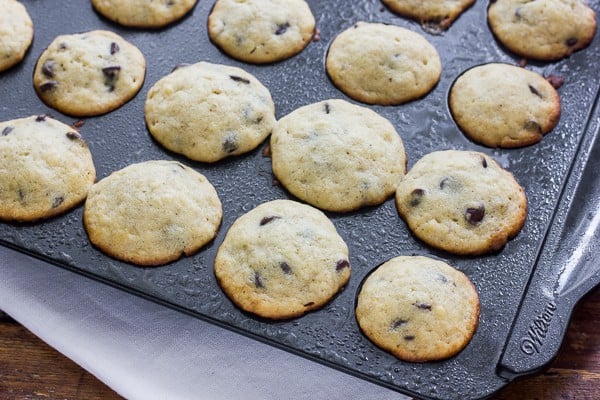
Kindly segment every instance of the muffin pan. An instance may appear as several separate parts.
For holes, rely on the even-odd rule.
[[[139,30],[120,27],[95,13],[88,1],[24,2],[35,24],[34,42],[22,63],[0,75],[0,121],[46,113],[70,125],[77,120],[46,107],[36,95],[32,85],[33,68],[38,56],[56,35],[99,29],[113,30],[140,48],[147,58],[147,75],[139,95],[119,109],[102,116],[86,119],[80,131],[93,153],[98,179],[130,164],[151,159],[178,160],[198,170],[214,184],[223,202],[224,218],[217,238],[197,254],[159,268],[142,268],[111,259],[90,244],[82,224],[82,205],[64,215],[34,224],[0,223],[0,243],[42,259],[49,263],[123,289],[251,337],[384,386],[423,399],[478,399],[488,397],[518,376],[542,370],[556,354],[561,344],[574,304],[600,282],[599,207],[600,203],[599,84],[597,63],[600,58],[600,41],[597,35],[589,47],[555,63],[528,63],[527,68],[545,75],[565,78],[559,90],[563,111],[558,126],[536,145],[510,150],[484,148],[468,140],[455,125],[446,103],[453,80],[470,67],[489,62],[520,63],[519,58],[506,51],[491,35],[486,20],[487,2],[480,1],[463,13],[448,30],[434,35],[413,21],[392,14],[379,0],[343,1],[309,1],[320,33],[303,52],[283,62],[261,66],[239,63],[219,51],[209,40],[205,24],[213,2],[200,1],[191,13],[180,22],[160,30]],[[324,308],[297,319],[282,321],[262,320],[240,311],[228,300],[217,285],[212,268],[216,250],[234,220],[263,201],[292,197],[274,180],[264,143],[252,153],[211,164],[196,163],[161,148],[150,136],[145,126],[143,108],[148,89],[177,65],[205,60],[245,68],[271,90],[278,118],[303,105],[330,98],[349,99],[329,81],[323,65],[327,49],[336,34],[362,20],[396,24],[423,34],[439,51],[443,70],[440,83],[425,97],[397,107],[368,106],[393,122],[405,144],[409,169],[421,156],[434,150],[455,149],[484,151],[513,173],[528,194],[529,212],[523,231],[502,250],[482,257],[459,257],[431,249],[414,238],[396,212],[393,198],[380,205],[349,214],[327,213],[349,246],[352,275],[346,288]],[[362,280],[374,267],[395,256],[413,254],[427,255],[444,260],[469,276],[479,292],[482,312],[478,329],[469,345],[459,355],[438,363],[405,363],[375,347],[360,331],[354,316],[355,296]],[[600,2],[593,0],[590,5],[598,12]]]

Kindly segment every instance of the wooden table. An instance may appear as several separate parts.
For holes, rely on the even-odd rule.
[[[80,367],[44,343],[16,322],[5,317],[0,317],[0,399],[55,400],[110,400],[122,398]],[[600,288],[593,292],[578,305],[575,311],[559,356],[545,373],[514,382],[493,398],[495,400],[552,400],[556,399],[583,400],[596,400],[600,398]]]

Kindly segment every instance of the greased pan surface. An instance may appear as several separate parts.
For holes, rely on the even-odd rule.
[[[141,268],[113,260],[90,245],[82,224],[82,206],[60,217],[34,224],[0,223],[0,239],[3,244],[44,259],[53,264],[81,273],[344,371],[416,397],[442,399],[471,399],[488,397],[518,375],[538,370],[553,357],[559,346],[574,303],[600,281],[594,241],[584,246],[572,233],[587,227],[592,239],[597,238],[596,220],[598,184],[592,161],[597,154],[598,112],[596,105],[600,81],[597,69],[600,52],[598,34],[589,47],[555,63],[528,63],[527,68],[543,74],[563,76],[565,83],[559,90],[563,112],[558,126],[537,145],[520,149],[502,150],[483,148],[466,139],[453,122],[446,102],[451,83],[467,68],[489,62],[519,63],[519,59],[506,51],[492,38],[486,20],[487,2],[479,1],[469,9],[446,31],[437,36],[426,32],[416,23],[393,14],[377,0],[345,1],[309,1],[321,36],[296,57],[273,65],[255,66],[235,61],[222,53],[209,41],[205,25],[213,2],[200,0],[193,12],[177,24],[156,31],[125,29],[97,15],[87,0],[56,1],[24,1],[36,27],[33,45],[20,65],[0,75],[0,120],[46,113],[68,124],[77,120],[48,108],[36,96],[31,79],[36,59],[56,35],[99,29],[111,29],[139,47],[146,56],[147,72],[144,86],[133,100],[108,115],[87,119],[81,130],[93,153],[98,179],[132,163],[153,159],[176,159],[200,171],[215,185],[223,203],[224,219],[217,238],[198,254],[159,268]],[[327,213],[350,248],[352,275],[348,286],[324,308],[300,318],[281,322],[265,321],[239,311],[222,293],[211,271],[216,250],[234,220],[262,202],[291,196],[274,183],[269,158],[262,155],[266,142],[252,153],[210,165],[191,161],[162,149],[149,135],[144,122],[143,105],[149,88],[178,64],[205,60],[245,68],[271,90],[279,118],[302,105],[330,98],[349,99],[331,84],[323,67],[327,47],[336,34],[360,20],[396,24],[423,34],[439,51],[443,70],[439,84],[426,97],[398,107],[368,106],[392,121],[405,143],[409,169],[423,154],[442,149],[472,149],[488,153],[513,174],[528,194],[529,212],[523,231],[500,252],[480,257],[458,257],[433,250],[415,239],[397,213],[392,198],[380,206],[349,214]],[[444,260],[470,276],[482,300],[480,325],[471,343],[457,356],[441,362],[418,364],[402,362],[375,347],[359,330],[354,315],[355,296],[362,280],[372,269],[393,256],[414,254],[430,255]],[[582,253],[578,263],[569,257],[576,252]],[[589,3],[598,13],[599,1]]]

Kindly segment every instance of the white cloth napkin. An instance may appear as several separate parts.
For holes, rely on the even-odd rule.
[[[289,353],[87,278],[4,248],[0,248],[0,308],[49,344],[87,370],[125,398],[149,400],[156,399],[211,399],[355,399],[400,400],[409,398],[398,393]]]

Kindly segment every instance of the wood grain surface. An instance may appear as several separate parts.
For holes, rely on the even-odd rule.
[[[0,315],[0,399],[30,400],[114,400],[122,398],[90,374],[70,360],[47,345],[23,327],[9,318]],[[547,371],[539,375],[525,378],[512,383],[491,399],[496,400],[596,400],[600,398],[600,289],[596,289],[577,306],[559,355]]]

